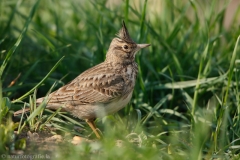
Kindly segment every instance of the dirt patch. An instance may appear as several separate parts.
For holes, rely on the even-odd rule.
[[[16,142],[22,141],[21,142],[26,144],[23,150],[15,150],[11,152],[10,159],[14,158],[29,159],[52,159],[52,158],[57,156],[56,153],[58,153],[59,149],[64,148],[63,152],[68,152],[68,145],[74,145],[68,142],[70,141],[67,135],[64,139],[62,135],[50,134],[52,133],[48,131],[50,130],[45,130],[37,132],[32,132],[27,129],[23,130],[19,135],[15,134],[16,136]]]

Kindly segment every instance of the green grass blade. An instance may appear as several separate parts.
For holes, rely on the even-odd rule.
[[[191,116],[194,116],[196,108],[198,96],[198,92],[199,92],[198,90],[200,86],[200,83],[199,82],[202,76],[202,72],[204,65],[205,60],[207,56],[209,45],[209,44],[208,42],[204,50],[200,63],[198,74],[197,83],[195,88],[193,101],[191,114],[193,115]]]
[[[51,115],[50,115],[44,123],[40,125],[40,129],[45,125],[54,117],[59,113],[62,108],[62,106],[60,107]]]
[[[25,122],[23,125],[21,125],[23,120],[24,112],[26,107],[26,103],[24,103],[23,110],[23,114],[21,116],[20,122],[19,122],[17,134],[21,134],[20,133],[26,124]]]
[[[0,110],[4,109],[3,108],[2,103],[1,104],[2,101],[2,97],[3,99],[2,95],[3,91],[2,93],[2,82],[0,77]],[[0,117],[0,123],[2,118],[3,117]]]
[[[38,88],[50,75],[57,67],[64,58],[64,55],[53,67],[48,73],[38,84],[25,94],[19,98],[11,102],[14,103],[15,103],[24,99],[33,92],[34,92],[34,90]]]
[[[20,78],[20,83],[22,83],[28,78],[29,78],[30,73],[32,73],[36,67],[37,65],[40,61],[39,59],[38,61],[34,62],[34,64],[29,68],[31,69],[28,69],[26,73],[25,73],[23,77]]]
[[[16,42],[13,46],[8,52],[5,59],[4,59],[3,63],[0,68],[0,80],[1,78],[5,68],[10,60],[12,55],[16,50],[20,44],[27,31],[29,25],[32,19],[37,8],[40,1],[41,0],[37,0],[35,4],[31,10],[30,15],[29,15],[27,20],[21,33]]]
[[[231,60],[230,65],[228,71],[228,81],[225,94],[223,104],[224,107],[226,104],[228,99],[228,95],[230,87],[231,84],[234,71],[234,68],[237,54],[238,48],[240,37],[240,36],[238,36],[234,49]]]
[[[218,77],[204,78],[193,80],[189,80],[177,82],[175,82],[163,84],[154,85],[150,84],[149,84],[145,87],[148,88],[147,90],[151,89],[151,87],[155,87],[152,89],[156,90],[165,89],[182,89],[186,88],[195,87],[197,84],[202,85],[213,85],[219,83],[221,83],[227,76],[227,74],[223,74],[225,75],[222,75]]]
[[[36,109],[36,110],[33,111],[29,116],[26,121],[27,122],[29,122],[33,119],[38,115],[41,113],[39,112],[42,112],[45,108],[47,104],[48,98],[49,97],[45,97],[43,101]]]
[[[142,123],[143,125],[146,124],[146,123],[154,114],[167,100],[172,96],[170,95],[168,95],[166,96],[159,101],[151,110],[147,115],[145,119],[144,119]]]
[[[129,10],[129,0],[126,0],[125,5],[124,16],[126,24],[128,24]]]

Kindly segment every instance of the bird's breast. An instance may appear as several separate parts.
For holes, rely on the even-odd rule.
[[[130,101],[132,96],[132,92],[129,92],[131,93],[127,93],[129,94],[125,96],[127,97],[123,97],[117,100],[111,102],[107,104],[104,104],[96,106],[95,111],[95,112],[97,116],[97,117],[101,117],[106,116],[106,115],[115,113],[126,106],[129,102]]]
[[[132,90],[134,88],[137,75],[138,71],[137,65],[135,64],[131,64],[133,65],[129,65],[125,67],[123,75],[124,75],[124,77],[126,89],[130,89]]]

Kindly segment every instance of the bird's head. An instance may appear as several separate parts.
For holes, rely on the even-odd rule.
[[[124,21],[123,20],[122,27],[117,35],[117,38],[114,38],[111,43],[108,51],[106,57],[106,61],[112,62],[123,63],[131,63],[135,60],[135,56],[138,51],[143,48],[150,46],[150,44],[138,44],[134,42],[131,38],[125,25]]]

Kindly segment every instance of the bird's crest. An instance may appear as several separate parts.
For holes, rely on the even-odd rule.
[[[125,24],[123,20],[122,22],[122,27],[118,33],[117,35],[116,33],[117,37],[118,37],[124,41],[131,43],[135,43],[131,38],[129,34]]]

